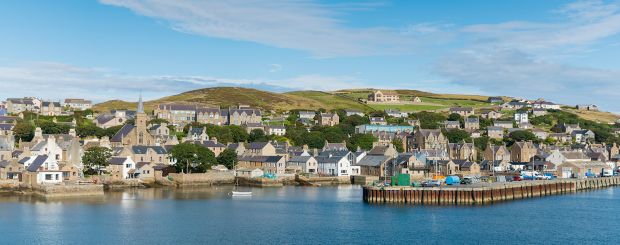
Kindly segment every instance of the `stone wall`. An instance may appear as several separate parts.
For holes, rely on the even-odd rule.
[[[171,173],[168,175],[168,179],[174,182],[178,186],[186,186],[203,185],[232,184],[235,182],[235,178],[231,172],[209,172],[207,173],[192,173],[188,174],[180,173]]]
[[[36,196],[37,195],[47,197],[64,197],[83,196],[104,195],[104,190],[103,185],[99,184],[87,184],[81,185],[77,184],[69,185],[60,184],[58,185],[40,185],[32,188]]]

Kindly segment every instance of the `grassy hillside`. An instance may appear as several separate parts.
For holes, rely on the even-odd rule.
[[[358,102],[359,98],[366,99],[368,94],[375,89],[353,89],[330,92],[314,91],[298,91],[283,93],[275,93],[253,89],[233,87],[217,87],[190,91],[150,101],[145,102],[145,110],[150,111],[162,103],[194,104],[212,107],[225,107],[245,104],[267,110],[284,111],[294,109],[308,109],[315,110],[321,108],[329,110],[336,109],[357,109],[367,112],[373,110],[396,109],[408,112],[439,110],[444,111],[450,107],[458,106],[480,108],[493,106],[486,102],[488,96],[452,94],[437,94],[414,90],[396,90],[400,95],[402,101],[410,101],[413,96],[421,97],[422,102],[414,104],[409,103],[397,104],[366,104]],[[585,119],[605,123],[615,122],[620,116],[607,112],[579,111],[574,109],[566,108],[564,109],[576,114]],[[136,109],[137,103],[118,100],[111,100],[94,106],[94,111],[108,111],[112,109]]]
[[[224,107],[235,106],[239,104],[246,104],[258,108],[270,110],[280,110],[282,111],[294,109],[315,109],[324,108],[329,110],[334,109],[359,109],[363,111],[369,111],[373,109],[354,100],[328,93],[317,91],[300,91],[284,93],[275,93],[253,89],[233,87],[217,87],[190,91],[179,94],[161,98],[156,100],[145,102],[145,110],[152,110],[158,105],[164,103],[191,104],[195,104],[208,107]],[[137,106],[136,102],[129,102],[117,100],[112,100],[95,105],[93,110],[100,111],[108,111],[112,109],[135,109]]]

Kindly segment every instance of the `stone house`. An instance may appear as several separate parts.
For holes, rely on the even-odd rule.
[[[502,113],[495,110],[490,110],[486,109],[488,110],[482,110],[481,115],[482,118],[489,119],[498,119],[502,117]]]
[[[444,127],[447,129],[460,129],[461,127],[461,125],[459,121],[444,121]]]
[[[316,159],[312,156],[295,156],[290,159],[290,160],[286,162],[286,172],[299,173],[304,173],[315,174],[317,173],[318,163]]]
[[[448,146],[448,154],[451,160],[452,159],[461,159],[473,161],[476,161],[477,157],[477,152],[475,147],[473,143],[467,143],[463,141],[462,143],[449,143]]]
[[[485,160],[496,161],[509,162],[511,159],[511,153],[505,145],[493,145],[489,144],[483,153],[483,157]]]
[[[532,142],[528,141],[529,142],[515,142],[511,149],[511,161],[514,162],[530,162],[531,159],[537,154],[537,150],[535,146],[534,146]]]
[[[546,109],[539,108],[535,108],[533,109],[532,110],[532,114],[534,117],[539,116],[543,116],[548,114],[546,113],[548,113]]]
[[[397,92],[395,91],[383,90],[377,90],[368,95],[368,102],[383,103],[396,103],[400,102],[400,98]]]
[[[8,113],[13,114],[18,114],[25,111],[36,112],[38,112],[39,106],[40,108],[40,102],[38,99],[32,98],[8,98],[6,104],[6,108]],[[39,105],[37,105],[37,101],[38,103]]]
[[[407,144],[408,148],[407,151],[411,152],[415,150],[432,150],[445,149],[448,143],[448,140],[439,129],[424,129],[416,128],[412,136],[408,138],[408,142]]]
[[[319,116],[318,120],[320,125],[327,126],[334,126],[338,124],[339,124],[339,117],[337,113],[320,113]]]
[[[144,107],[142,101],[142,97],[140,97],[138,104],[138,108],[135,119],[135,125],[125,124],[110,140],[113,147],[129,146],[136,145],[155,145],[156,142],[154,137],[150,133],[146,124],[149,118],[144,111]]]
[[[470,107],[454,107],[449,109],[449,113],[455,113],[463,117],[468,117],[472,115],[474,115],[474,109]]]
[[[350,116],[357,115],[362,117],[364,116],[364,112],[360,111],[362,110],[352,109],[347,109],[345,110],[346,116]]]
[[[479,118],[475,117],[469,117],[464,120],[464,129],[469,130],[476,130],[480,129],[480,127]]]
[[[264,173],[277,174],[284,174],[285,172],[286,164],[285,157],[281,156],[264,156],[258,155],[248,156],[247,155],[239,157],[237,166],[238,168],[253,169],[257,168],[262,169]]]
[[[504,133],[505,129],[502,127],[493,126],[489,126],[488,128],[487,126],[487,136],[492,139],[503,139],[504,137]]]
[[[299,111],[298,114],[300,119],[307,119],[314,120],[315,116],[316,116],[316,112],[312,111]]]
[[[62,114],[62,107],[60,102],[42,102],[41,104],[40,111],[40,115],[49,116],[58,116]]]
[[[464,175],[476,175],[480,174],[481,171],[480,166],[478,163],[472,161],[459,159],[460,160],[453,160],[453,161],[457,166],[458,164],[458,170],[459,174]]]
[[[244,155],[266,156],[269,156],[276,155],[276,148],[269,142],[252,142],[247,144],[245,148]]]

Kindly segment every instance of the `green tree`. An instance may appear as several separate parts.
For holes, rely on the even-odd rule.
[[[70,129],[69,125],[63,124],[59,124],[49,121],[40,120],[37,124],[41,129],[44,134],[64,134],[68,133]]]
[[[460,115],[456,113],[451,113],[448,117],[447,119],[451,121],[460,121],[461,119],[461,115]]]
[[[444,131],[444,135],[447,137],[449,142],[454,143],[458,143],[463,141],[464,140],[468,142],[470,141],[470,137],[471,135],[466,131],[458,129],[456,129],[452,130]]]
[[[99,174],[101,167],[108,166],[108,161],[112,156],[112,152],[109,148],[96,146],[90,148],[85,151],[82,157],[82,161],[84,165],[84,172],[88,174]]]
[[[265,133],[262,129],[252,129],[250,133],[248,138],[249,142],[263,142],[268,141],[268,139]]]
[[[320,131],[314,131],[307,133],[304,135],[305,139],[305,144],[306,144],[311,148],[323,148],[325,144],[325,139]]]
[[[510,132],[509,138],[515,141],[515,142],[526,141],[537,141],[538,139],[532,132],[524,130],[518,130],[520,131],[515,131],[511,133]]]
[[[393,144],[395,149],[400,153],[404,152],[403,141],[399,138],[394,138],[396,139],[392,140],[392,144]]]
[[[78,125],[76,128],[76,134],[81,137],[97,136],[101,136],[104,132],[104,129],[100,128],[93,124],[81,124],[83,125]]]
[[[32,140],[34,136],[34,133],[35,127],[31,124],[25,121],[20,121],[14,126],[13,131],[15,138],[17,141],[22,140],[20,141],[28,142]]]
[[[426,129],[435,129],[439,128],[440,123],[444,122],[447,118],[447,117],[439,113],[422,111],[423,112],[414,113],[410,114],[411,117],[420,121],[420,127]]]
[[[249,136],[249,135],[245,129],[239,126],[235,125],[230,125],[228,127],[232,137],[232,142],[245,142],[248,140]]]
[[[373,142],[377,139],[371,134],[353,134],[349,139],[347,143],[347,148],[352,151],[356,151],[358,146],[359,148],[366,150],[371,150],[373,146]]]
[[[223,151],[220,154],[217,158],[217,162],[222,165],[226,166],[229,169],[233,169],[233,167],[237,162],[238,161],[236,152],[233,150],[229,148],[228,148]]]
[[[189,143],[182,143],[172,147],[171,152],[171,156],[175,161],[175,167],[178,172],[192,173],[193,172],[203,173],[207,171],[213,164],[217,164],[218,162],[213,152],[207,148],[197,145]]]

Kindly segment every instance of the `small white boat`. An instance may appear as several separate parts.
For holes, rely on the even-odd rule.
[[[252,192],[244,192],[236,191],[232,191],[232,196],[252,196]]]

